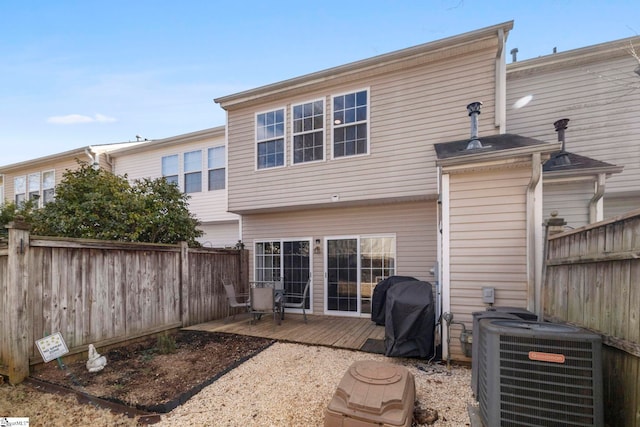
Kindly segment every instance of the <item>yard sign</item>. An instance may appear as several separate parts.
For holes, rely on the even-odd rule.
[[[69,352],[68,349],[60,332],[56,332],[56,333],[40,339],[36,341],[36,344],[44,361],[48,362],[57,358]]]

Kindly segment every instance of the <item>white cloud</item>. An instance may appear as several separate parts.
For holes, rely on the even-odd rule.
[[[53,124],[57,124],[68,125],[86,123],[109,123],[118,121],[114,118],[100,114],[95,114],[94,116],[90,116],[77,114],[69,114],[71,115],[59,116],[54,116],[47,118],[46,122]]]

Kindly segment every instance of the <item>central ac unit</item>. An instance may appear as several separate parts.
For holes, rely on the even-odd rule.
[[[478,374],[477,395],[481,417],[486,425],[491,427],[554,426],[603,426],[602,365],[602,345],[600,336],[586,330],[568,325],[518,320],[487,320],[480,322],[482,339],[478,349]]]

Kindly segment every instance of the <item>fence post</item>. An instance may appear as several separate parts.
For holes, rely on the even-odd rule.
[[[22,221],[17,220],[7,225],[8,231],[7,287],[6,312],[4,313],[8,330],[4,332],[4,344],[9,350],[8,370],[9,382],[13,384],[21,383],[29,374],[29,356],[31,325],[32,317],[29,302],[28,260],[29,250],[29,225]]]
[[[181,297],[180,312],[180,319],[182,323],[182,327],[190,326],[190,316],[189,297],[190,283],[189,260],[189,254],[187,242],[180,242],[181,273],[180,284],[180,293]]]

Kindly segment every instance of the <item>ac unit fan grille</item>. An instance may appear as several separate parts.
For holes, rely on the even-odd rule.
[[[595,398],[593,394],[593,343],[582,341],[553,340],[529,337],[500,335],[500,387],[501,401],[500,412],[503,426],[555,426],[559,425],[570,426],[593,425],[595,414]],[[564,355],[564,363],[554,363],[531,360],[528,355],[531,349],[540,352]]]

